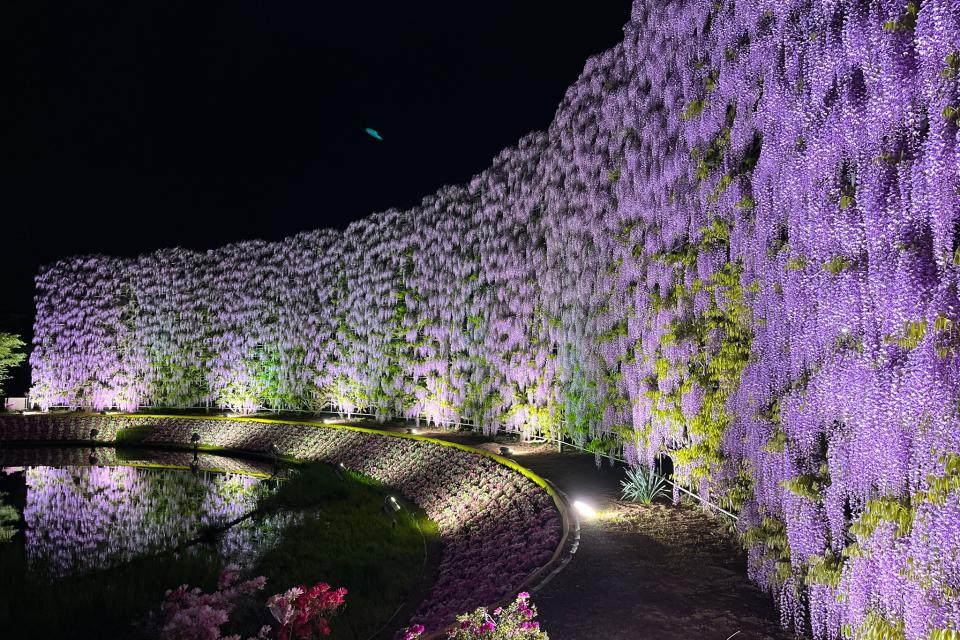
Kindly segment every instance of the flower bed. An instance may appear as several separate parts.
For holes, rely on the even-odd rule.
[[[41,415],[33,416],[0,416],[0,441],[88,441],[96,428],[95,442],[113,442],[119,430],[132,427],[156,427],[141,443],[145,445],[190,445],[194,432],[200,436],[199,445],[265,453],[275,444],[282,455],[338,463],[396,489],[420,507],[437,524],[444,546],[437,581],[410,622],[424,625],[429,632],[451,624],[458,613],[503,600],[517,592],[532,573],[549,562],[562,538],[562,520],[550,495],[537,482],[487,456],[420,437],[387,435],[373,430],[240,419],[137,416]]]

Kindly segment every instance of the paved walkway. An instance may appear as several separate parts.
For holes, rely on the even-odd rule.
[[[596,468],[593,456],[569,450],[560,453],[548,446],[527,447],[511,445],[516,451],[512,458],[553,483],[572,500],[583,500],[600,512],[600,518],[581,521],[580,546],[567,565],[532,596],[542,625],[552,640],[641,640],[648,639],[747,640],[771,639],[788,640],[795,637],[781,630],[771,598],[757,589],[746,579],[746,562],[741,550],[722,532],[725,523],[690,506],[636,506],[618,501],[622,468]],[[499,443],[470,432],[418,431],[422,434],[498,451]]]

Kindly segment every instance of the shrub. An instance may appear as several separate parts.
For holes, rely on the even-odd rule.
[[[548,640],[548,635],[540,629],[539,624],[534,618],[537,614],[535,606],[530,601],[528,592],[520,592],[515,601],[505,609],[499,607],[490,612],[484,607],[478,608],[473,613],[458,615],[456,625],[448,631],[447,640],[504,640],[508,639],[527,640]],[[423,626],[417,625],[406,630],[403,636],[404,640],[415,640],[421,636],[424,631]]]
[[[208,594],[197,588],[190,589],[187,584],[168,591],[161,606],[163,625],[159,640],[240,640],[241,635],[221,636],[221,626],[230,622],[230,617],[240,600],[251,598],[266,585],[266,577],[260,576],[243,582],[239,581],[240,569],[232,564],[220,574],[216,590]],[[275,630],[277,640],[309,640],[330,634],[329,619],[338,613],[345,601],[346,588],[333,589],[326,583],[320,582],[311,587],[300,585],[269,598],[266,605],[278,624],[276,629],[268,625],[262,626],[257,635],[247,640],[267,640]]]
[[[264,588],[266,579],[262,576],[243,582],[239,582],[239,572],[235,566],[228,566],[221,574],[218,580],[217,589],[211,593],[205,593],[199,588],[190,589],[188,585],[182,585],[176,589],[167,591],[161,607],[163,623],[160,635],[160,640],[215,640],[221,638],[220,627],[229,621],[230,615],[240,599],[248,598]],[[264,626],[253,640],[263,640],[269,637],[270,627]],[[239,636],[228,636],[232,640],[239,640]]]
[[[665,478],[656,473],[653,468],[641,466],[626,469],[627,480],[620,481],[623,487],[622,495],[624,499],[645,504],[649,504],[659,497],[665,497],[669,494],[668,484]]]

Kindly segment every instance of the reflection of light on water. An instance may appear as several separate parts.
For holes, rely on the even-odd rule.
[[[221,527],[253,510],[259,497],[269,491],[259,479],[233,474],[201,474],[116,467],[77,467],[65,468],[35,467],[26,470],[27,497],[24,510],[26,555],[30,569],[54,578],[120,564],[141,555],[162,551],[188,542],[208,527]],[[257,522],[247,520],[223,533],[221,541],[225,550],[248,557],[268,543],[269,534],[256,532]],[[279,519],[270,528],[281,527]]]

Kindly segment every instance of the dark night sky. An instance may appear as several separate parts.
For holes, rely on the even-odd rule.
[[[346,226],[350,221],[390,206],[409,207],[444,184],[464,182],[527,132],[546,129],[567,86],[577,78],[587,57],[617,44],[630,13],[630,0],[562,3],[552,0],[338,2],[283,0],[203,2],[176,0],[53,2],[46,0],[13,0],[0,9],[0,38],[13,47],[0,80],[2,223],[0,329],[29,335],[32,318],[32,279],[39,265],[81,252],[132,255],[175,244],[200,250],[251,237],[277,240],[305,229]],[[25,367],[7,389],[17,395],[29,384]],[[379,130],[386,141],[379,143],[363,133],[366,126]]]

